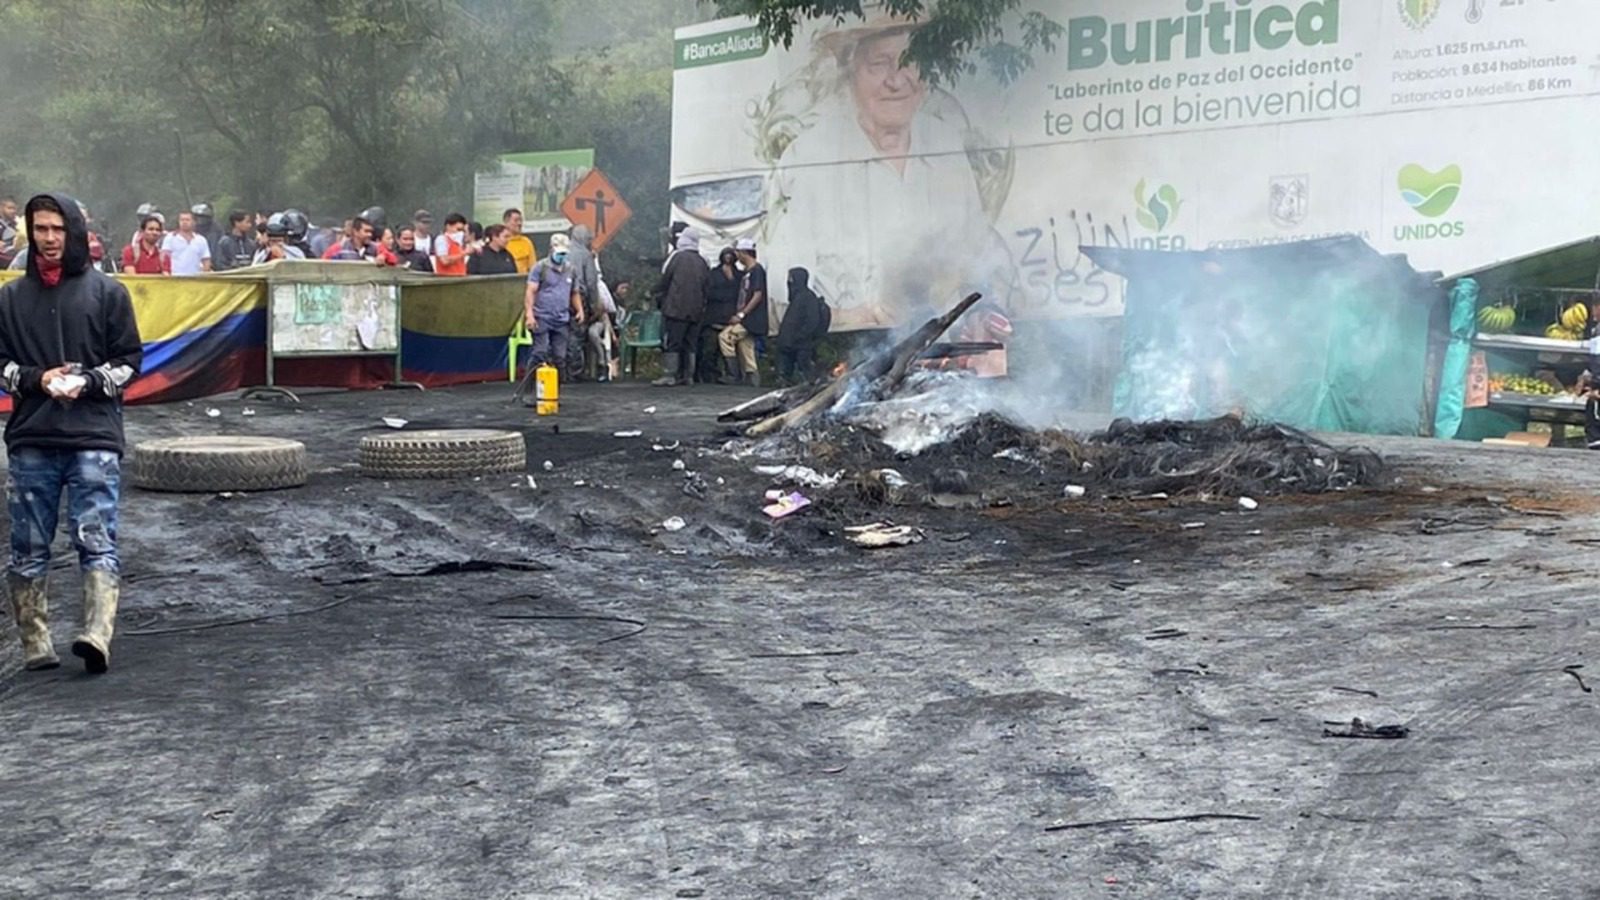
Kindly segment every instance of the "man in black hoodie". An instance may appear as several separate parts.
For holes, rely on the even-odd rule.
[[[26,275],[0,287],[0,383],[14,403],[4,434],[9,460],[8,496],[12,550],[7,582],[28,669],[59,666],[49,631],[46,581],[62,492],[66,491],[70,531],[83,574],[83,622],[71,649],[94,674],[107,671],[119,592],[119,560],[116,546],[121,457],[123,449],[122,395],[142,364],[142,346],[129,294],[122,285],[91,268],[87,226],[76,201],[61,193],[34,196],[24,208],[30,246]]]
[[[808,270],[801,266],[789,269],[787,286],[788,306],[777,335],[778,359],[777,370],[781,381],[808,382],[813,376],[817,344],[827,336],[831,323],[831,313],[825,301],[810,288]]]

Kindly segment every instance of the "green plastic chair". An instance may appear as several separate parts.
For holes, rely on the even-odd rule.
[[[516,382],[518,378],[519,347],[532,347],[532,338],[527,329],[525,320],[519,317],[514,329],[508,340],[508,382]]]
[[[635,378],[638,354],[640,350],[661,350],[663,343],[663,317],[659,309],[630,313],[625,319],[622,325],[621,346],[621,360],[623,373]]]

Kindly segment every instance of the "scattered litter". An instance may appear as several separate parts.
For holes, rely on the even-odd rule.
[[[993,454],[992,458],[997,459],[1003,459],[1017,462],[1032,466],[1038,465],[1037,461],[1019,448],[1015,447],[1010,447],[1001,450]]]
[[[1424,486],[1420,488],[1420,493],[1431,494],[1440,493],[1442,489],[1434,486]]]
[[[835,487],[842,476],[842,471],[831,475],[824,475],[809,467],[794,465],[787,466],[765,465],[755,467],[753,471],[757,474],[766,475],[818,489],[829,489]]]
[[[1150,634],[1145,636],[1145,640],[1161,640],[1177,638],[1187,636],[1188,632],[1169,627],[1156,630]]]
[[[674,516],[663,521],[661,527],[668,532],[677,532],[682,530],[688,525],[682,517]]]
[[[384,417],[382,420],[384,424],[393,429],[403,429],[408,423],[407,419],[396,417]]]
[[[241,415],[247,417],[251,417],[256,415],[256,411],[252,408],[246,407],[241,411]]]
[[[626,430],[614,432],[614,437],[619,438],[636,438],[641,437],[643,432],[639,430]]]
[[[898,470],[887,468],[879,470],[879,474],[887,487],[894,488],[903,488],[909,486],[910,482]]]
[[[1259,502],[1249,497],[1240,497],[1238,500],[1238,506],[1242,509],[1248,511],[1253,511],[1259,508]]]
[[[906,546],[920,542],[925,538],[922,530],[909,526],[896,526],[888,522],[876,522],[868,525],[849,527],[845,529],[851,541],[859,546],[874,549],[895,546]]]
[[[580,479],[573,482],[573,487],[583,487],[587,485],[586,481]]]
[[[218,496],[223,499],[231,499],[241,495],[236,492],[228,491],[226,492],[221,492]]]
[[[1563,667],[1562,671],[1567,674],[1572,676],[1577,682],[1581,689],[1585,693],[1593,693],[1593,688],[1587,685],[1582,677],[1577,670],[1584,668],[1583,664],[1574,664]]]
[[[1165,492],[1153,493],[1133,496],[1131,499],[1136,500],[1167,500],[1171,497]]]
[[[1205,528],[1207,523],[1203,522],[1188,522],[1190,523],[1185,523],[1180,527],[1184,530],[1193,530]]]
[[[784,492],[779,489],[770,489],[764,494],[766,501],[777,501],[784,496]]]
[[[221,410],[215,407],[206,409],[206,415],[213,418],[220,417],[222,414]]]
[[[681,459],[675,459],[672,464],[672,469],[675,471],[686,471],[686,463]]]
[[[1341,730],[1332,730],[1324,728],[1323,737],[1384,740],[1402,739],[1409,736],[1409,727],[1394,724],[1372,727],[1358,717],[1350,721],[1348,728]],[[1324,725],[1339,725],[1344,724],[1337,722],[1325,722]]]
[[[686,472],[682,492],[686,495],[696,499],[705,499],[708,492],[708,487],[704,477],[696,472]]]
[[[719,476],[716,480],[716,484],[719,486],[725,485],[725,479]]]
[[[811,505],[810,500],[800,493],[796,492],[782,496],[775,502],[763,508],[765,514],[774,519],[780,519],[791,515]]]
[[[681,442],[676,440],[669,444],[663,444],[657,443],[652,446],[652,451],[657,452],[672,451],[677,449],[681,446]],[[726,445],[723,451],[727,451]]]
[[[1265,533],[1260,529],[1256,529],[1246,532],[1247,536],[1261,536]]]
[[[1064,497],[1071,499],[1081,499],[1086,496],[1087,490],[1084,486],[1078,485],[1067,485],[1064,490]]]
[[[543,469],[548,472],[553,471],[555,467],[552,461],[546,459],[543,463]]]
[[[653,406],[646,407],[643,411],[645,414],[652,415],[657,412],[657,407],[652,405]]]
[[[527,484],[530,489],[537,489],[538,486],[534,476],[530,474],[526,476]]]

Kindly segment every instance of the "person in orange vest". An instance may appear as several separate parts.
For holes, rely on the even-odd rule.
[[[435,274],[464,277],[467,273],[468,250],[467,245],[467,220],[464,215],[458,212],[452,212],[446,217],[443,232],[434,240],[433,261]]]

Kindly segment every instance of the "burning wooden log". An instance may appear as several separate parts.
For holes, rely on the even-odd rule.
[[[793,407],[759,421],[746,429],[746,436],[760,437],[798,425],[830,407],[851,389],[859,388],[861,399],[871,401],[888,397],[897,390],[919,357],[965,313],[981,299],[981,294],[972,293],[944,315],[929,320],[915,332],[888,350],[879,353],[819,389],[808,387],[803,389],[815,391],[805,399],[774,396],[785,392],[775,392],[751,402],[750,406],[772,398],[782,405],[785,401],[800,400]]]

